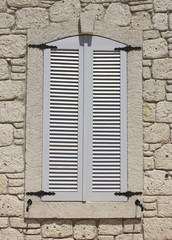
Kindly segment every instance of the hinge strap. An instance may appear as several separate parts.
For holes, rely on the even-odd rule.
[[[114,195],[119,196],[125,196],[129,198],[136,195],[142,195],[142,192],[134,192],[128,191],[126,192],[118,192],[114,193]]]
[[[31,196],[36,196],[41,198],[42,197],[47,195],[51,196],[49,195],[55,195],[55,192],[47,192],[40,190],[42,191],[34,192],[27,192],[26,195]]]
[[[34,48],[45,49],[57,49],[57,46],[48,45],[44,44],[28,44],[28,47]]]
[[[114,50],[126,51],[127,52],[135,50],[138,51],[136,50],[141,50],[141,47],[134,47],[130,45],[128,45],[124,47],[115,48]]]

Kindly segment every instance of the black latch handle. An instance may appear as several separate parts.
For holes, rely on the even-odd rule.
[[[29,210],[29,208],[32,204],[32,200],[30,198],[27,202],[26,212],[30,211]]]

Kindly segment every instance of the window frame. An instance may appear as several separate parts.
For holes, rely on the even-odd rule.
[[[36,48],[28,48],[28,64],[27,87],[26,123],[26,181],[25,192],[36,192],[42,190],[42,123],[43,101],[43,51]],[[142,51],[132,51],[127,54],[128,80],[128,191],[142,191],[143,181],[142,158],[142,60]],[[25,206],[26,208],[28,199],[32,199],[32,205],[27,213],[25,210],[25,217],[28,218],[108,218],[137,218],[142,216],[141,209],[134,205],[137,198],[142,199],[142,197],[134,196],[129,198],[127,202],[53,202],[43,202],[39,197],[26,195],[25,200]],[[48,43],[59,39],[72,36],[79,35],[77,27],[74,31],[69,25],[70,33],[64,29],[63,31],[59,32],[58,25],[54,24],[54,25],[45,29],[37,30],[28,30],[28,44],[41,44],[44,35],[44,42]],[[107,30],[101,29],[93,34],[95,35],[103,37],[128,45],[141,46],[142,44],[142,35],[140,31],[137,31],[125,29],[114,29],[109,31]]]

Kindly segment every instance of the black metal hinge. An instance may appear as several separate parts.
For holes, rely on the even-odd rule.
[[[129,191],[125,192],[118,192],[114,193],[114,195],[119,196],[125,196],[129,198],[133,196],[140,195],[142,195],[142,192],[134,192]]]
[[[35,48],[44,49],[42,50],[47,49],[58,49],[57,46],[48,45],[44,44],[28,44],[28,47]]]
[[[141,50],[141,47],[134,47],[130,45],[128,45],[124,47],[115,48],[114,50],[126,51],[127,52],[136,50],[137,52],[137,50]]]
[[[55,195],[55,192],[47,192],[40,190],[42,191],[32,192],[27,192],[26,195],[29,196],[36,196],[41,198],[41,197],[45,196],[49,195],[47,196],[54,195]]]

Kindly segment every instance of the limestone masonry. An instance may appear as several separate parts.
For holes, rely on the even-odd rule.
[[[74,240],[172,240],[172,234],[172,0],[0,0],[0,239],[7,240],[51,240],[55,239]],[[143,40],[142,51],[142,60],[143,112],[142,116],[143,132],[143,171],[144,185],[143,204],[144,208],[143,217],[101,219],[97,218],[91,219],[77,219],[73,218],[67,219],[32,219],[25,218],[24,196],[25,192],[25,155],[26,117],[27,111],[26,100],[27,96],[28,58],[28,36],[37,43],[37,36],[31,31],[43,31],[43,41],[48,42],[51,37],[54,41],[54,32],[47,36],[45,32],[56,26],[62,37],[65,31],[64,36],[77,35],[77,30],[82,34],[103,33],[108,27],[112,29],[119,29],[119,35],[124,36],[124,43],[129,36],[124,34],[129,30],[136,30],[141,32]],[[137,36],[131,35],[131,42]]]

